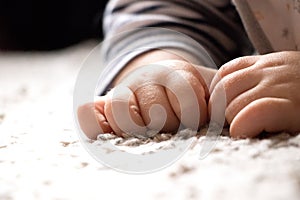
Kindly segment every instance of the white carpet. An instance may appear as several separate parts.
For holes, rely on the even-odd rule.
[[[145,175],[131,175],[119,173],[104,166],[94,160],[85,150],[79,141],[73,122],[72,105],[72,90],[81,62],[96,43],[86,43],[66,50],[49,53],[0,53],[0,200],[21,199],[53,199],[57,200],[110,199],[207,199],[215,200],[252,199],[272,200],[281,199],[296,200],[300,199],[300,136],[291,136],[285,133],[263,139],[233,140],[226,136],[220,137],[215,149],[203,160],[198,160],[199,146],[205,137],[200,137],[194,147],[190,150],[175,164],[158,172]]]

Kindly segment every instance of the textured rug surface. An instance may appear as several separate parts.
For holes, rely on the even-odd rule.
[[[23,199],[55,199],[59,200],[106,199],[209,199],[213,200],[252,199],[272,200],[281,199],[300,200],[300,135],[291,135],[283,133],[272,136],[267,136],[257,139],[234,140],[228,137],[225,130],[218,140],[214,149],[205,159],[199,159],[199,150],[206,137],[200,134],[191,135],[195,140],[185,155],[172,165],[154,173],[143,175],[132,175],[121,173],[106,167],[99,163],[90,156],[80,142],[73,121],[72,98],[74,83],[82,61],[96,43],[86,43],[61,51],[46,53],[0,53],[0,200]],[[110,138],[115,144],[126,150],[136,150],[143,147],[152,148],[164,148],[170,146],[174,140],[179,140],[174,136],[165,134],[155,138],[145,141],[129,138],[130,139]],[[104,135],[100,140],[110,139]],[[185,130],[185,134],[189,134],[189,130]]]

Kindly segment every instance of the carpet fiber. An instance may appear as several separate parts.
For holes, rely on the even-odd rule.
[[[91,49],[96,45],[92,41],[65,50],[47,53],[0,53],[0,200],[23,199],[64,199],[77,200],[88,199],[207,199],[215,200],[250,199],[275,200],[283,199],[296,200],[300,199],[300,135],[293,136],[283,133],[258,139],[233,140],[225,134],[219,138],[215,148],[205,159],[198,160],[201,143],[205,140],[205,136],[195,136],[196,142],[186,154],[174,164],[158,172],[144,175],[132,175],[120,173],[106,167],[94,160],[87,152],[79,141],[73,122],[72,99],[73,88],[80,65]],[[135,139],[129,139],[118,143],[129,148],[137,148]],[[158,144],[156,139],[140,145]],[[160,145],[168,145],[173,139],[164,140]]]

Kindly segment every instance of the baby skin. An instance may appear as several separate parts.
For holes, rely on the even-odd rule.
[[[113,82],[115,88],[106,95],[98,98],[95,102],[86,104],[78,108],[78,117],[81,128],[88,138],[95,140],[98,134],[111,132],[122,137],[123,131],[142,135],[148,130],[161,130],[161,132],[169,132],[176,131],[180,123],[189,129],[195,116],[181,118],[182,111],[192,110],[197,108],[200,112],[197,128],[209,122],[213,112],[217,112],[216,118],[224,116],[230,127],[230,136],[237,138],[255,137],[264,131],[271,132],[287,131],[292,132],[300,131],[300,52],[292,51],[273,53],[264,55],[248,56],[235,59],[223,65],[218,71],[201,66],[194,65],[174,54],[159,50],[153,50],[138,57],[129,63]],[[194,92],[196,101],[192,101],[188,98],[179,100],[174,92],[184,93],[187,89],[184,80]],[[152,111],[151,107],[156,104],[163,106],[165,113],[164,118]],[[152,66],[141,67],[153,63],[169,67],[167,70]],[[224,108],[213,109],[222,102],[226,102]],[[127,109],[128,117],[121,116]],[[163,85],[157,84],[164,81]],[[175,91],[169,88],[176,88]]]

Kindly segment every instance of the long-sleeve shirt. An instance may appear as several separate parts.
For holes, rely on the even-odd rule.
[[[176,49],[189,55],[196,64],[200,64],[208,67],[212,66],[210,57],[218,67],[231,59],[242,56],[252,54],[254,49],[263,54],[275,51],[290,50],[299,50],[300,39],[299,35],[300,27],[300,23],[296,23],[300,18],[300,0],[236,0],[233,2],[229,0],[117,0],[111,0],[107,6],[104,16],[103,28],[106,39],[103,46],[103,52],[107,66],[103,72],[98,89],[99,94],[103,94],[108,88],[110,83],[114,78],[130,60],[143,53],[152,49],[160,49],[169,48]]]

